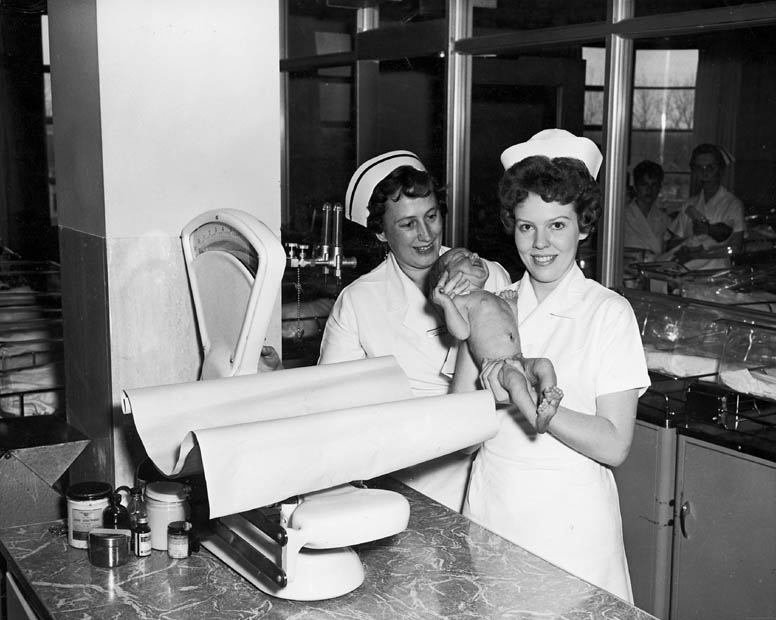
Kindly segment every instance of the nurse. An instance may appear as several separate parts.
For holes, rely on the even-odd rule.
[[[449,391],[457,353],[457,341],[447,333],[442,319],[425,295],[429,271],[439,255],[450,248],[442,246],[446,209],[435,181],[415,154],[408,151],[393,151],[371,159],[360,166],[352,176],[345,198],[345,215],[353,221],[367,227],[386,246],[387,256],[381,264],[342,290],[331,311],[322,338],[319,363],[323,364],[383,356],[393,355],[408,377],[414,396],[439,396]],[[395,473],[396,477],[422,493],[457,511],[461,511],[471,460],[471,455],[454,454]],[[485,288],[499,290],[511,283],[507,271],[496,262],[483,261],[489,273]]]
[[[558,129],[542,131],[527,142],[510,147],[500,156],[505,169],[500,185],[501,217],[527,270],[522,279],[511,287],[518,291],[519,331],[525,357],[547,357],[553,362],[564,397],[545,434],[536,433],[536,395],[524,390],[505,391],[506,373],[518,371],[498,361],[485,364],[480,375],[483,386],[490,389],[498,402],[509,403],[498,411],[502,419],[497,435],[482,445],[474,461],[464,515],[556,565],[628,601],[633,601],[623,541],[618,495],[611,469],[622,463],[630,450],[638,399],[650,383],[635,315],[626,299],[585,276],[575,262],[578,243],[590,235],[600,209],[600,191],[594,179],[603,158],[593,142]],[[460,367],[461,377],[472,370]],[[509,382],[519,388],[525,382]]]
[[[699,186],[699,192],[689,198],[681,213],[668,229],[676,238],[671,243],[681,242],[676,247],[675,258],[691,270],[716,269],[726,269],[731,266],[730,253],[741,252],[746,226],[743,202],[720,183],[727,164],[725,152],[714,144],[699,144],[691,153],[690,168]]]
[[[626,205],[623,216],[624,232],[624,244],[626,256],[635,254],[635,260],[630,262],[652,262],[665,251],[666,242],[669,237],[668,227],[672,221],[672,215],[667,212],[666,205],[659,200],[659,196],[664,178],[664,169],[657,163],[645,159],[633,168],[634,194],[633,199]]]

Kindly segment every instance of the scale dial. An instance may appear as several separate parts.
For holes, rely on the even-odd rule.
[[[193,259],[206,252],[213,251],[222,251],[233,255],[247,268],[254,277],[257,273],[258,263],[258,254],[242,233],[228,224],[218,221],[211,221],[200,226],[190,233],[189,240]]]

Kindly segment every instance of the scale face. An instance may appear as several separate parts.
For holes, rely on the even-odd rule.
[[[224,209],[206,212],[195,218],[182,230],[181,238],[204,356],[201,374],[202,380],[257,372],[260,354],[268,326],[274,311],[286,262],[285,252],[277,236],[265,225],[250,214],[237,210]]]
[[[236,256],[255,278],[259,260],[256,250],[242,232],[230,225],[221,221],[210,221],[201,225],[190,233],[189,238],[193,257],[195,258],[205,252],[212,251],[220,251],[229,253]]]

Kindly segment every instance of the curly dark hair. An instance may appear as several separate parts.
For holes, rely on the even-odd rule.
[[[501,221],[505,229],[510,235],[514,233],[515,220],[514,211],[531,193],[537,194],[546,202],[557,202],[561,204],[573,204],[578,220],[580,232],[590,234],[593,230],[601,208],[601,194],[600,189],[583,162],[577,159],[562,157],[551,159],[545,156],[537,155],[528,157],[518,162],[505,171],[499,184],[500,210]]]
[[[410,198],[422,198],[433,194],[436,198],[440,214],[444,217],[447,213],[447,207],[444,197],[443,189],[429,172],[417,170],[411,166],[400,166],[394,170],[379,183],[372,192],[368,205],[367,229],[371,232],[378,234],[383,232],[383,217],[389,201],[397,202],[402,196]]]
[[[664,170],[661,165],[653,161],[647,160],[643,160],[633,168],[633,182],[638,183],[646,177],[649,177],[655,179],[662,184],[664,177]]]
[[[715,158],[717,165],[720,170],[724,170],[726,167],[726,161],[719,147],[716,145],[708,143],[704,143],[696,146],[691,153],[690,162],[691,167],[694,165],[696,158],[703,154],[707,154],[711,155]]]

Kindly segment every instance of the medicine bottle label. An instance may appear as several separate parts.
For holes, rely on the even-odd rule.
[[[189,532],[181,529],[173,529],[173,526],[169,526],[167,538],[167,551],[170,558],[178,559],[187,558],[190,554],[190,536]]]
[[[93,529],[102,527],[102,514],[103,510],[100,506],[93,509],[81,510],[73,507],[70,512],[70,519],[73,541],[83,542],[83,548],[87,548],[88,533]]]
[[[150,556],[152,548],[151,541],[151,532],[150,529],[145,532],[133,532],[133,543],[135,554],[136,556],[141,557]]]

